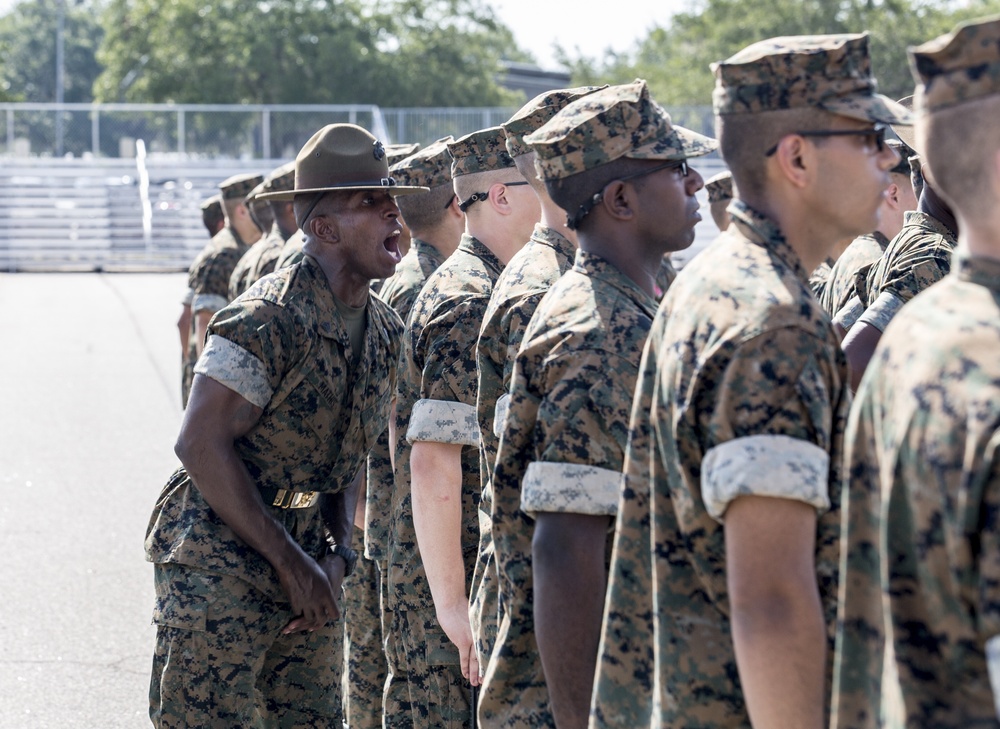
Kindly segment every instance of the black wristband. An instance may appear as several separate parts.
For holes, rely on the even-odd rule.
[[[329,547],[328,555],[337,556],[343,559],[346,566],[344,576],[350,576],[354,570],[358,558],[358,554],[355,550],[339,544],[334,544]]]

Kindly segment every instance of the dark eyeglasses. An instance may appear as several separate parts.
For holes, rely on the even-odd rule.
[[[870,137],[874,142],[878,153],[881,153],[885,148],[887,125],[881,124],[877,124],[871,128],[842,130],[814,130],[793,132],[792,134],[805,137],[859,136]],[[777,152],[778,143],[765,152],[766,157],[772,156]]]
[[[451,206],[452,202],[456,199],[456,195],[452,194],[449,199],[447,203],[442,209],[446,210]]]
[[[617,178],[608,183],[633,179],[649,175],[662,170],[672,168],[678,170],[680,176],[685,178],[689,176],[690,170],[686,159],[681,160],[675,160],[631,174]],[[567,226],[572,230],[576,230],[578,226],[589,213],[601,200],[606,186],[596,193],[579,207],[575,215],[567,217]]]
[[[460,210],[464,212],[475,203],[479,201],[486,200],[488,197],[488,192],[475,192],[466,201],[460,201],[459,206]],[[522,180],[513,182],[499,183],[506,187],[526,185],[530,183]],[[449,205],[451,204],[449,200]]]

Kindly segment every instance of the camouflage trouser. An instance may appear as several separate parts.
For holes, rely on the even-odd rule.
[[[499,585],[493,541],[490,532],[490,517],[480,512],[480,522],[481,538],[470,594],[470,621],[480,667],[480,674],[484,675],[497,635],[500,622]]]
[[[361,556],[358,560],[354,571],[345,581],[342,608],[345,624],[344,646],[345,660],[343,698],[346,723],[352,729],[380,729],[382,725],[382,695],[388,670],[383,645],[380,603],[379,572],[375,562]],[[363,534],[355,527],[354,544],[363,544]]]
[[[438,624],[433,609],[406,611],[393,611],[389,616],[390,623],[386,638],[386,654],[389,664],[389,675],[384,694],[385,729],[458,729],[471,726],[470,704],[471,688],[468,682],[462,677],[458,652]]]
[[[156,596],[154,615],[157,633],[150,688],[150,716],[155,727],[252,727],[257,728],[338,727],[342,724],[340,694],[343,627],[339,621],[316,631],[282,635],[282,630],[291,618],[289,605],[274,602],[243,580],[176,564],[155,564],[154,569]]]

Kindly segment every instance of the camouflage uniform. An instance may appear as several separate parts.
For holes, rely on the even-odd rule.
[[[252,266],[248,274],[248,281],[251,285],[276,269],[277,260],[280,255],[285,243],[285,239],[276,223],[266,238],[254,245],[244,258],[250,258]]]
[[[833,266],[836,262],[836,258],[829,257],[813,270],[809,277],[809,285],[810,289],[817,300],[821,300],[828,285]]]
[[[514,359],[527,325],[540,299],[559,276],[571,267],[575,245],[556,230],[537,224],[528,243],[514,255],[497,282],[483,321],[477,346],[478,390],[477,410],[480,432],[480,467],[483,495],[480,505],[480,544],[472,589],[470,613],[480,666],[484,671],[489,660],[500,621],[499,594],[491,525],[492,491],[489,481],[496,457],[499,434],[509,393],[510,377]],[[533,151],[524,141],[525,136],[535,131],[569,103],[594,91],[597,87],[589,86],[545,92],[529,101],[502,125],[506,138],[506,148],[512,159]]]
[[[990,641],[1000,634],[1000,475],[994,443],[1000,424],[1000,340],[1000,263],[986,259],[957,258],[954,271],[924,296],[904,308],[888,328],[862,382],[848,429],[848,463],[852,476],[847,498],[843,630],[838,642],[837,727],[879,727],[884,634],[882,603],[888,606],[893,632],[893,651],[905,708],[897,726],[969,727],[998,725],[987,665]]]
[[[257,279],[253,278],[254,271],[264,253],[282,245],[283,241],[275,226],[271,231],[259,241],[253,244],[239,260],[233,270],[228,287],[228,298],[230,302],[244,292]]]
[[[855,282],[859,273],[878,261],[889,244],[889,240],[879,231],[857,237],[846,249],[833,265],[828,278],[828,282],[820,297],[820,303],[832,318],[846,305],[855,294]]]
[[[669,255],[665,255],[663,258],[655,280],[654,297],[657,303],[660,302],[673,282],[677,278],[678,273],[674,267]]]
[[[851,478],[846,484],[843,569],[832,727],[931,727],[940,728],[1000,726],[1000,468],[996,444],[1000,423],[1000,265],[995,258],[972,256],[963,244],[946,276],[899,311],[886,329],[861,383],[847,430],[847,464]],[[1000,61],[1000,17],[960,25],[954,32],[908,50],[917,88],[918,125],[940,112],[972,114],[978,124],[993,124],[993,106],[1000,98],[1000,80],[992,71]],[[951,169],[943,151],[931,152],[932,167],[943,181],[956,172],[985,181],[992,173],[996,147],[984,149],[977,169]],[[954,200],[957,213],[970,223],[969,244],[977,228],[990,220],[981,200],[965,199],[954,190],[941,190]],[[931,276],[940,270],[940,263],[914,269]],[[988,250],[997,246],[996,234],[978,242]],[[989,107],[963,107],[966,101],[990,100]]]
[[[240,259],[248,251],[249,245],[244,243],[234,228],[227,226],[214,236],[189,267],[188,286],[191,293],[191,320],[187,355],[182,376],[182,403],[186,408],[199,346],[205,344],[197,342],[197,326],[198,312],[207,310],[214,313],[229,303],[229,283],[233,270]],[[236,175],[220,183],[222,201],[245,198],[248,193],[263,180],[260,175]]]
[[[641,349],[655,311],[655,301],[622,273],[598,256],[579,250],[572,270],[553,284],[532,318],[514,366],[509,408],[493,477],[493,530],[503,612],[497,643],[486,674],[479,703],[482,726],[525,727],[554,725],[534,631],[532,561],[533,512],[540,511],[615,515],[632,395]]]
[[[883,255],[868,271],[863,284],[858,280],[857,289],[860,304],[866,307],[857,319],[883,331],[898,310],[920,292],[944,277],[950,269],[952,253],[957,242],[955,236],[940,221],[921,211],[909,211],[905,213],[903,229],[891,242]],[[849,322],[852,308],[861,313],[853,299],[842,314],[838,312],[837,321]]]
[[[252,725],[245,706],[253,707],[255,691],[260,691],[259,710],[280,713],[280,726],[328,725],[340,712],[340,625],[334,624],[293,641],[279,631],[293,616],[273,567],[215,516],[182,467],[171,478],[158,499],[147,530],[146,557],[156,565],[157,599],[154,617],[158,630],[150,709],[163,726],[198,725],[198,719],[183,713],[201,702],[225,725]],[[264,411],[258,423],[233,445],[267,502],[278,489],[337,493],[351,483],[378,434],[386,427],[402,326],[392,309],[373,297],[368,303],[365,347],[355,372],[348,371],[350,344],[324,273],[312,258],[255,285],[238,302],[219,311],[209,327],[209,340],[195,370],[234,390]],[[327,552],[325,528],[318,506],[294,509],[272,508],[272,513],[310,557],[321,559]],[[225,674],[210,680],[204,669],[213,664],[215,649],[230,656]],[[278,652],[287,648],[293,656],[301,643],[316,660],[282,660]],[[263,673],[275,665],[282,671],[277,681]],[[174,666],[183,673],[174,681]]]
[[[303,250],[304,238],[301,230],[297,230],[293,235],[286,240],[275,262],[275,271],[292,265],[302,260],[304,254]]]
[[[621,503],[595,696],[595,726],[749,727],[730,636],[722,515],[730,500],[744,493],[769,494],[811,503],[818,511],[815,563],[831,647],[836,603],[839,520],[839,458],[849,401],[847,364],[826,316],[808,289],[808,278],[797,256],[773,224],[736,199],[730,207],[733,221],[729,231],[690,263],[668,293],[653,324],[636,395],[623,498]],[[653,619],[651,593],[662,622]],[[659,686],[653,686],[654,651]],[[647,643],[655,631],[657,637],[653,651]]]
[[[813,564],[829,648],[833,646],[839,552],[841,457],[850,397],[847,362],[828,318],[808,288],[808,271],[776,225],[737,198],[728,208],[733,222],[725,233],[686,267],[659,307],[645,348],[634,401],[591,715],[591,727],[698,727],[713,729],[751,726],[732,642],[723,520],[729,503],[743,495],[770,496],[802,502],[817,510]],[[715,110],[724,127],[730,115],[813,107],[876,122],[908,122],[907,113],[888,99],[875,95],[866,35],[777,38],[757,43],[716,66]]]
[[[382,727],[382,697],[387,671],[383,642],[379,585],[380,574],[375,561],[359,555],[354,571],[344,581],[343,598],[341,604],[344,628],[343,645],[343,676],[342,687],[344,722],[351,729],[376,729]],[[352,544],[364,545],[365,531],[355,526]],[[385,437],[386,430],[378,439]]]
[[[387,614],[391,616],[386,643],[390,674],[386,687],[384,710],[386,727],[463,727],[470,714],[467,684],[461,675],[458,651],[438,625],[430,589],[417,548],[410,494],[410,449],[413,441],[429,441],[462,444],[462,550],[467,586],[471,583],[478,550],[480,489],[478,428],[475,415],[476,387],[475,343],[492,288],[503,267],[493,253],[476,239],[465,234],[457,250],[430,277],[412,306],[403,343],[397,399],[395,473],[388,546]]]

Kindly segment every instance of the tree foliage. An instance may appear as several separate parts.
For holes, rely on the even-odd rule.
[[[509,95],[499,87],[494,79],[500,58],[515,46],[512,33],[495,19],[490,10],[468,0],[397,0],[370,5],[355,0],[110,0],[102,24],[108,29],[98,57],[105,67],[95,87],[96,97],[104,101],[300,104],[335,103],[371,103],[389,106],[472,106],[510,103]]]
[[[14,100],[32,102],[51,102],[56,100],[56,35],[59,0],[27,0],[17,5],[12,12],[0,17],[0,100]],[[95,55],[103,34],[93,6],[88,3],[79,4],[65,0],[64,43],[64,102],[86,102],[92,100],[92,85],[101,70]]]
[[[622,54],[609,53],[600,59],[562,55],[562,61],[572,69],[575,83],[623,83],[639,77],[648,79],[653,96],[666,105],[710,104],[714,81],[709,64],[726,58],[755,41],[778,36],[870,31],[873,68],[881,92],[895,98],[912,94],[913,86],[905,49],[948,31],[960,21],[1000,11],[1000,0],[969,0],[965,2],[918,0],[691,0],[688,11],[676,14],[667,27],[657,26],[630,52]]]

